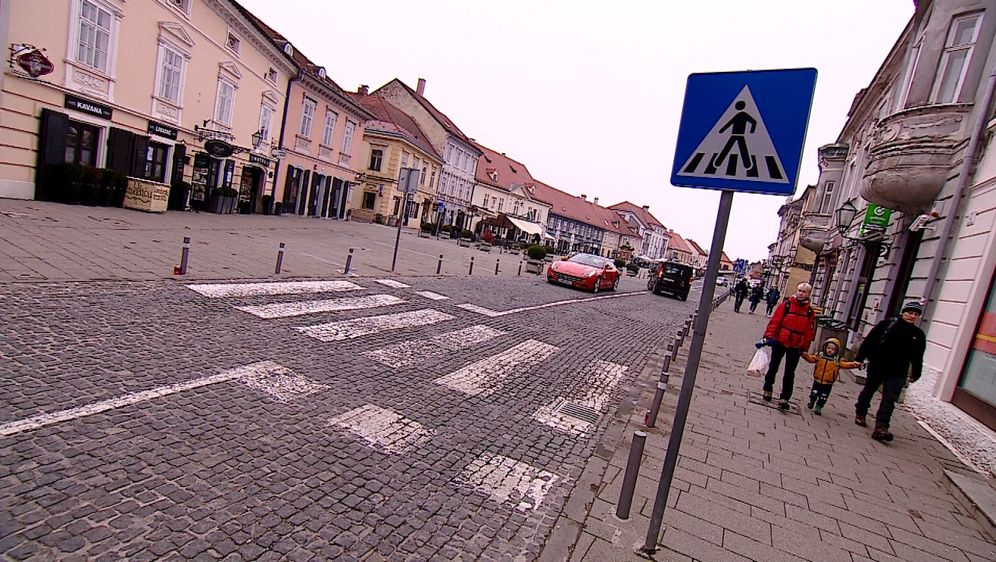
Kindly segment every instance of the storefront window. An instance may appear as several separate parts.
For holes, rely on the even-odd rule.
[[[961,408],[990,427],[996,430],[996,299],[995,284],[991,284],[986,304],[978,320],[970,349],[969,349],[959,383],[952,401]]]
[[[91,166],[96,166],[97,148],[97,140],[99,136],[99,129],[93,126],[81,123],[70,121],[66,136],[65,162],[70,163]]]
[[[163,183],[165,182],[166,166],[169,147],[167,145],[154,142],[150,142],[146,152],[145,179]]]

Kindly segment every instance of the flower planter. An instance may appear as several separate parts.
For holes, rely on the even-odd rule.
[[[542,274],[545,267],[545,262],[541,260],[533,260],[531,259],[526,261],[525,271],[528,273],[538,274],[536,275]]]
[[[471,239],[465,238],[458,238],[457,242],[459,246],[464,247],[470,247],[472,243]]]
[[[237,196],[224,196],[216,194],[212,194],[208,201],[208,212],[223,214],[231,214],[235,209],[237,201]]]

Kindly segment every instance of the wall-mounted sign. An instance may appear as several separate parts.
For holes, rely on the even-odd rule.
[[[212,156],[219,158],[226,158],[232,155],[234,151],[234,149],[232,145],[224,141],[215,139],[212,139],[205,142],[204,146],[204,150]]]
[[[11,48],[12,58],[15,64],[27,73],[33,78],[37,78],[50,73],[54,71],[54,65],[43,53],[40,49],[28,44],[14,44]]]
[[[281,149],[275,148],[271,150],[271,157],[278,159],[286,158],[287,154],[286,149]]]
[[[270,164],[270,160],[260,155],[254,153],[250,153],[249,158],[250,163],[258,164],[268,168]]]
[[[892,210],[869,202],[862,226],[864,232],[885,230],[889,225]]]
[[[65,98],[64,107],[75,110],[105,119],[111,119],[113,111],[111,107],[91,101],[69,94],[65,94]]]
[[[170,139],[176,140],[178,136],[178,131],[176,128],[153,121],[149,121],[147,131],[151,134]]]

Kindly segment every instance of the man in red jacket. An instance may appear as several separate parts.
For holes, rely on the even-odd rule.
[[[782,358],[786,360],[778,409],[788,410],[794,384],[795,371],[802,352],[807,351],[815,335],[815,315],[810,303],[811,285],[807,283],[800,283],[795,294],[784,302],[782,306],[777,306],[764,334],[765,341],[772,346],[770,365],[764,380],[763,399],[770,402],[774,383]]]

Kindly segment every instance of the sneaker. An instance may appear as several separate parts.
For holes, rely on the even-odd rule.
[[[768,390],[764,390],[766,391],[763,391],[763,400],[766,401],[770,402],[772,398],[772,391]]]
[[[855,424],[862,427],[867,427],[866,416],[862,415],[856,415],[855,420]]]
[[[782,399],[779,401],[778,408],[781,410],[786,411],[790,409],[790,405],[788,400]]]
[[[881,426],[877,426],[871,435],[872,439],[882,442],[891,442],[894,438],[893,434],[889,432],[887,427]]]
[[[822,406],[817,405],[814,410],[814,414],[817,415],[821,415],[822,413]]]

